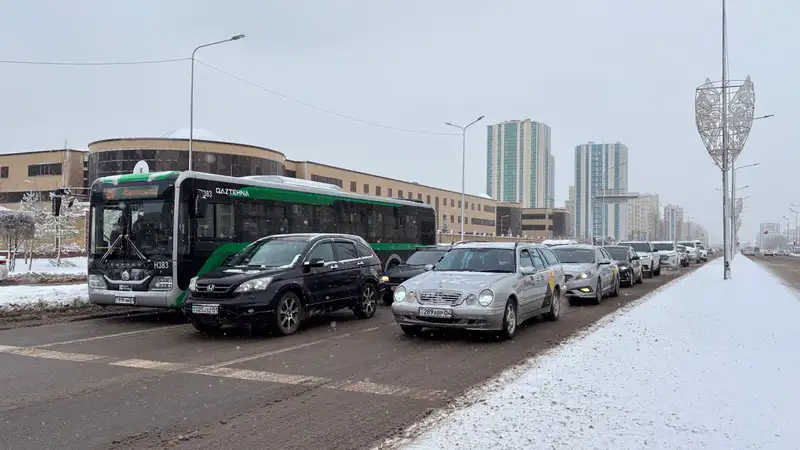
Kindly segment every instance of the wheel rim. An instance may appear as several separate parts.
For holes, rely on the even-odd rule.
[[[296,299],[289,297],[282,302],[279,309],[279,324],[282,330],[287,331],[293,330],[299,322],[299,305]]]
[[[362,297],[362,308],[365,314],[372,314],[375,310],[376,306],[375,293],[375,289],[370,284],[366,284],[363,290]]]
[[[553,295],[553,306],[552,310],[554,316],[558,316],[560,312],[560,291],[556,290]]]
[[[512,304],[509,304],[506,309],[506,330],[509,335],[513,334],[515,330],[516,326],[516,321],[514,309]]]

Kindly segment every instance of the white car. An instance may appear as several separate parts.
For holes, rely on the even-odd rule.
[[[700,263],[701,261],[700,251],[696,247],[696,243],[693,241],[681,241],[676,244],[682,245],[686,247],[686,251],[689,257],[689,263]]]
[[[673,269],[677,269],[680,264],[680,257],[678,253],[674,242],[670,241],[654,241],[652,244],[659,254],[661,264],[668,266]]]
[[[696,242],[696,248],[698,249],[699,253],[699,257],[701,261],[707,262],[708,260],[708,252],[706,248],[705,248],[703,244]]]
[[[764,251],[764,256],[775,256],[775,251],[771,249],[769,249]]]
[[[646,241],[624,241],[617,244],[619,246],[631,247],[637,254],[640,258],[643,273],[648,277],[659,276],[661,273],[660,255],[650,242]]]

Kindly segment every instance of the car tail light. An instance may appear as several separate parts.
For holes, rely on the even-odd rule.
[[[6,264],[6,260],[0,260],[0,265],[4,265]]]

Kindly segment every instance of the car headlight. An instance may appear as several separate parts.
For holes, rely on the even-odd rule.
[[[478,297],[478,303],[482,306],[486,307],[490,305],[493,301],[494,299],[494,295],[492,291],[488,289],[486,289],[481,292]]]
[[[407,292],[405,287],[401,285],[402,286],[398,286],[394,292],[394,301],[397,302],[402,302],[406,299],[407,293]]]
[[[198,277],[194,277],[190,279],[189,286],[189,290],[193,292],[196,292],[197,290],[197,283]]]
[[[389,282],[389,277],[384,275],[380,277],[380,281],[383,282]]]
[[[591,277],[593,273],[592,271],[588,271],[578,275],[576,278],[579,279],[585,279]]]
[[[266,289],[272,281],[272,277],[264,277],[247,281],[243,283],[236,288],[234,292],[237,293],[244,293],[256,291],[262,291]]]
[[[95,289],[104,289],[107,287],[104,279],[102,275],[88,275],[88,287]]]
[[[622,264],[618,265],[619,270],[623,270],[623,271],[628,269],[630,267],[626,264]]]

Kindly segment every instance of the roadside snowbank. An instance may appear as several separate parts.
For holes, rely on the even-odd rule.
[[[50,274],[81,274],[85,275],[87,272],[87,257],[75,257],[71,258],[62,258],[61,262],[67,265],[57,267],[50,263],[55,259],[34,259],[30,272],[23,259],[18,258],[16,262],[16,271],[9,273],[9,277],[14,277],[23,276],[29,273]]]
[[[436,424],[416,438],[396,441],[390,446],[405,445],[409,449],[593,449],[796,448],[800,433],[796,420],[800,415],[800,360],[796,346],[800,336],[796,321],[800,314],[800,302],[793,292],[749,258],[741,257],[732,262],[733,280],[722,281],[722,259],[717,259],[595,329],[530,362],[526,369],[513,369],[477,393],[472,404],[457,410],[435,414],[423,423]]]
[[[85,282],[78,284],[54,285],[22,285],[0,286],[0,313],[3,309],[14,308],[25,305],[41,304],[53,307],[71,305],[88,301],[88,286]]]

